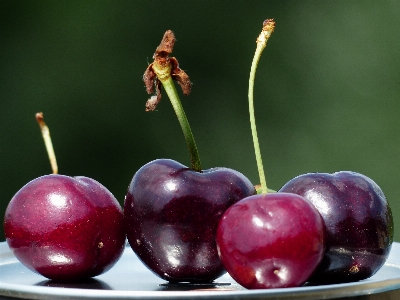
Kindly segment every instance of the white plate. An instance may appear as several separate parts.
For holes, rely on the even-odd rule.
[[[93,279],[77,284],[57,284],[43,277],[32,272],[22,265],[13,255],[5,241],[0,246],[0,299],[16,298],[31,299],[176,299],[288,299],[294,300],[305,299],[309,300],[318,299],[330,299],[345,298],[363,295],[362,299],[400,299],[400,244],[394,242],[389,258],[383,267],[372,277],[366,280],[353,283],[315,286],[307,286],[295,288],[260,290],[246,290],[239,285],[228,275],[219,278],[215,284],[203,285],[177,284],[169,284],[151,273],[139,260],[128,245],[124,254],[115,266],[108,272]]]

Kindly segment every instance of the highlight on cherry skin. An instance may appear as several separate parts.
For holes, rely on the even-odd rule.
[[[224,266],[232,278],[247,289],[262,289],[292,287],[297,287],[304,284],[319,264],[324,254],[325,246],[325,227],[322,218],[314,206],[301,196],[287,193],[269,193],[256,195],[245,198],[233,205],[225,212],[220,221],[217,229],[216,240],[219,255]]]
[[[48,278],[59,281],[73,281],[96,276],[108,271],[118,260],[123,253],[125,242],[125,233],[123,223],[123,213],[120,205],[113,195],[100,183],[88,177],[72,177],[61,175],[53,174],[39,177],[31,181],[19,190],[11,200],[6,210],[4,222],[4,229],[7,243],[14,254],[20,262],[31,270]]]
[[[324,220],[327,230],[327,249],[321,264],[309,280],[314,283],[323,284],[351,282],[368,278],[375,274],[384,264],[390,252],[393,240],[393,220],[390,207],[380,187],[370,178],[359,173],[346,171],[342,171],[331,174],[325,173],[310,173],[297,176],[284,185],[279,191],[301,195],[316,207]]]
[[[157,159],[145,165],[136,172],[130,184],[126,195],[124,209],[126,233],[129,243],[142,262],[153,272],[158,276],[170,282],[210,282],[222,275],[226,272],[218,256],[215,240],[216,227],[220,218],[228,207],[245,197],[255,194],[255,188],[249,180],[239,172],[228,168],[213,168],[199,172],[193,170],[173,160],[167,159]]]

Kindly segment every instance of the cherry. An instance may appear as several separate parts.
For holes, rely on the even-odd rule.
[[[226,272],[218,256],[215,240],[215,233],[218,222],[224,211],[231,205],[245,197],[255,194],[255,188],[243,174],[229,168],[216,168],[202,170],[199,156],[192,132],[172,80],[177,80],[186,96],[190,93],[191,83],[187,74],[179,68],[177,58],[169,57],[175,42],[175,35],[168,29],[154,55],[154,62],[148,66],[143,77],[148,93],[156,93],[146,102],[146,111],[154,111],[161,98],[161,84],[168,95],[182,128],[191,158],[191,167],[189,168],[175,161],[167,159],[158,159],[143,166],[135,174],[129,186],[125,200],[124,213],[128,240],[132,248],[147,267],[160,277],[171,282],[210,282]]]
[[[226,168],[214,168],[197,172],[175,161],[167,159],[158,159],[145,165],[134,175],[126,196],[124,210],[128,240],[132,248],[145,265],[160,277],[168,281],[209,282],[221,276],[226,272],[218,256],[215,240],[215,232],[219,220],[227,208],[242,198],[255,194],[255,189],[249,180],[239,172]]]
[[[62,175],[46,175],[33,180],[20,189],[14,196],[6,209],[4,225],[6,240],[14,255],[28,268],[48,278],[58,280],[76,280],[99,275],[110,269],[122,254],[125,239],[122,210],[113,195],[100,183],[90,178],[84,177],[70,177]]]
[[[389,254],[393,240],[393,221],[390,207],[381,189],[373,180],[359,173],[342,171],[333,174],[321,173],[311,173],[298,176],[291,180],[282,187],[279,191],[298,194],[310,201],[319,211],[323,218],[327,229],[327,250],[321,264],[309,280],[315,283],[338,283],[356,281],[368,278],[378,271],[384,264]]]
[[[29,182],[18,191],[11,200],[6,210],[4,222],[4,230],[7,243],[14,254],[20,262],[30,269],[50,279],[62,281],[72,281],[99,275],[110,269],[122,255],[125,242],[125,235],[122,209],[115,197],[102,185],[93,179],[81,176],[73,177],[56,174],[52,174],[39,177]],[[48,135],[44,134],[46,145],[49,140],[48,128],[44,123],[42,114],[38,114],[37,118],[42,128]],[[54,166],[56,166],[54,153],[48,151]]]
[[[249,289],[294,287],[303,285],[319,264],[324,254],[325,244],[325,230],[322,218],[315,207],[304,198],[295,194],[283,193],[268,193],[262,162],[255,122],[253,99],[254,78],[257,65],[261,54],[266,45],[267,41],[274,29],[275,23],[271,18],[263,22],[263,29],[257,40],[257,48],[253,60],[249,83],[249,104],[250,120],[256,157],[261,183],[260,194],[244,198],[230,207],[223,215],[218,225],[216,239],[219,256],[228,272],[238,283]]]
[[[304,284],[320,262],[324,253],[324,224],[322,219],[315,207],[300,196],[287,193],[269,193],[248,197],[231,206],[224,214],[218,226],[216,238],[220,257],[229,274],[240,284],[248,289],[294,287]]]

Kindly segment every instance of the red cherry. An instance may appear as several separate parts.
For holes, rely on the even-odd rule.
[[[50,279],[68,281],[100,275],[110,269],[122,255],[125,242],[125,235],[122,210],[116,199],[105,187],[95,180],[85,177],[70,177],[62,175],[46,175],[33,180],[20,189],[12,199],[6,210],[4,228],[7,243],[14,254],[26,267]]]
[[[224,266],[233,279],[243,286],[249,289],[256,289],[294,287],[304,284],[320,262],[323,256],[325,247],[324,239],[325,233],[323,220],[314,206],[302,197],[287,193],[268,193],[248,197],[233,205],[226,211],[219,222],[216,238],[219,254]]]

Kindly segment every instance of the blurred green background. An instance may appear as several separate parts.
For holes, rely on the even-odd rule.
[[[156,158],[171,158],[189,166],[189,157],[181,130],[166,94],[155,113],[145,113],[144,106],[148,96],[145,91],[142,76],[165,31],[171,28],[178,38],[173,54],[194,83],[191,96],[181,98],[194,133],[204,168],[223,166],[239,170],[255,183],[259,182],[249,123],[247,97],[249,71],[257,37],[264,19],[275,18],[277,25],[261,60],[257,73],[255,91],[256,118],[269,188],[278,189],[290,179],[302,173],[350,170],[366,174],[380,185],[392,207],[395,221],[395,240],[400,241],[399,171],[400,167],[400,1],[119,1],[2,1],[0,8],[0,222],[10,198],[27,182],[51,171],[35,115],[39,111],[43,111],[51,132],[60,172],[66,175],[83,175],[94,178],[106,186],[122,204],[127,187],[134,173],[143,165]],[[1,228],[0,241],[5,241]]]

